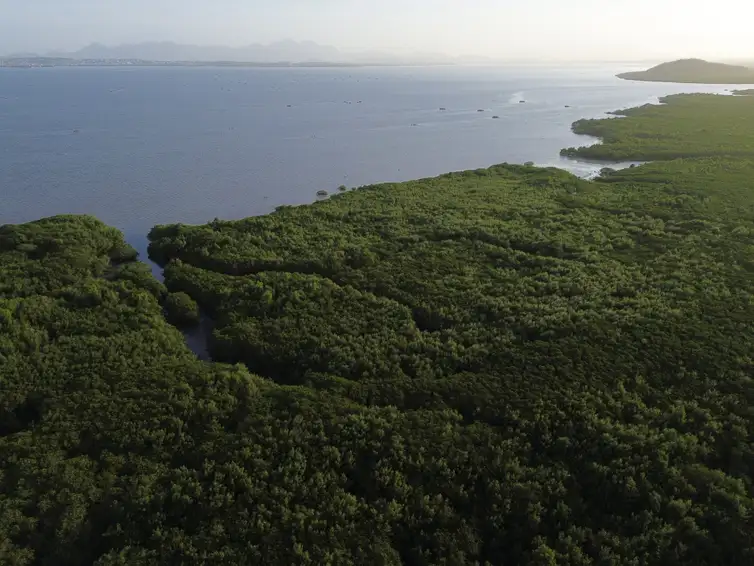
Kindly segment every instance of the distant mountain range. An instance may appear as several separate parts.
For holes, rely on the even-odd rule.
[[[514,62],[530,64],[556,64],[557,60],[476,56],[465,56],[455,57],[440,53],[420,52],[400,55],[381,51],[345,51],[330,45],[325,45],[310,41],[298,41],[286,40],[267,44],[255,43],[238,47],[185,44],[167,41],[156,41],[116,45],[93,43],[73,52],[55,51],[51,52],[0,54],[0,64],[18,63],[49,64],[60,65],[81,62],[90,65],[106,63],[110,64],[183,63],[188,64],[195,63],[256,64],[264,66],[314,66],[318,64],[341,65],[385,65],[508,64]],[[626,74],[621,78],[631,78],[637,80],[663,80],[667,69],[661,66],[640,73]],[[719,65],[695,59],[685,59],[667,64],[676,67],[675,71],[690,65],[692,74],[698,70],[699,64]],[[600,61],[582,61],[587,64],[612,63],[619,61],[604,60]],[[641,61],[632,61],[635,65]]]
[[[319,62],[353,64],[430,64],[481,63],[491,61],[484,57],[453,57],[436,53],[418,53],[402,56],[381,52],[361,52],[351,53],[342,51],[333,46],[323,45],[310,41],[280,41],[269,44],[252,44],[240,47],[190,45],[171,42],[150,42],[112,46],[94,43],[74,52],[57,52],[44,54],[45,57],[54,57],[84,60],[111,60],[124,59],[148,61],[245,62],[270,63],[312,63]],[[33,54],[22,54],[27,59]]]

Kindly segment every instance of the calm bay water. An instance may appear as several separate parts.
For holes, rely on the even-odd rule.
[[[570,133],[570,123],[580,118],[601,116],[607,111],[656,101],[658,96],[679,92],[723,92],[726,87],[625,82],[612,76],[625,68],[592,66],[580,67],[287,69],[111,68],[0,69],[0,224],[22,222],[60,213],[90,213],[123,230],[130,242],[143,251],[146,233],[155,224],[173,222],[201,223],[215,218],[232,219],[269,212],[279,205],[312,202],[317,190],[431,176],[453,170],[476,168],[507,161],[559,166],[585,176],[601,166],[559,159],[559,149],[593,142]]]

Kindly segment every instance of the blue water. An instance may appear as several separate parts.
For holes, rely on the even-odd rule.
[[[230,219],[271,212],[278,205],[312,202],[318,190],[430,176],[453,170],[482,167],[506,161],[562,166],[584,176],[601,166],[561,160],[559,149],[591,142],[570,132],[570,123],[582,117],[599,117],[606,111],[655,101],[658,96],[676,92],[699,91],[723,92],[724,87],[621,82],[612,75],[626,69],[598,65],[585,67],[287,69],[113,68],[0,69],[0,223],[16,223],[61,213],[90,213],[123,230],[129,240],[143,252],[146,232],[157,223],[177,222],[200,223],[216,217]]]

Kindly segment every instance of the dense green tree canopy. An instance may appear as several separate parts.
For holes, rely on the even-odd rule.
[[[158,226],[151,232],[151,255],[166,265],[164,288],[116,232],[90,217],[59,217],[0,229],[0,564],[27,565],[205,564],[560,565],[744,565],[754,563],[754,360],[754,255],[754,163],[747,157],[714,154],[615,171],[592,183],[555,169],[505,165],[406,183],[363,187],[305,207],[283,207],[269,216],[197,226]],[[213,324],[208,346],[215,362],[199,362],[164,314],[194,312],[195,300]],[[686,132],[715,126],[698,112],[709,99],[689,97]],[[638,126],[621,133],[621,147],[647,147]],[[731,134],[754,147],[754,130]],[[641,111],[617,122],[646,124]],[[720,107],[722,129],[732,107]],[[696,151],[707,142],[690,140]]]
[[[200,319],[200,312],[197,303],[186,293],[179,292],[177,293],[171,293],[166,297],[165,304],[165,314],[168,321],[179,327],[186,327],[193,326],[199,323]]]
[[[753,159],[754,153],[754,97],[701,94],[682,94],[662,98],[663,105],[651,105],[615,112],[618,118],[580,120],[574,124],[574,132],[603,138],[604,143],[585,147],[563,149],[562,153],[569,156],[603,160],[664,160],[680,158],[727,157]]]

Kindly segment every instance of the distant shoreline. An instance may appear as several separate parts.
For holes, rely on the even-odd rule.
[[[754,84],[754,78],[746,79],[685,79],[655,78],[647,78],[636,76],[632,73],[622,73],[615,76],[617,78],[628,81],[659,83],[680,84],[717,85],[743,85]]]
[[[57,58],[0,58],[0,68],[23,68],[27,69],[65,67],[218,67],[241,68],[352,68],[375,67],[432,66],[455,66],[455,63],[438,63],[416,62],[386,63],[372,62],[357,63],[317,61],[305,62],[250,62],[228,61],[158,61],[135,59],[79,59]]]

